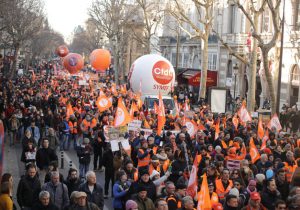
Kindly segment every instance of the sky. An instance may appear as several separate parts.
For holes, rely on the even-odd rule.
[[[64,36],[66,42],[69,42],[73,31],[75,27],[79,25],[83,25],[86,19],[88,19],[88,15],[87,11],[91,4],[93,0],[44,0],[45,6],[45,11],[47,15],[49,23],[53,29],[60,33]]]

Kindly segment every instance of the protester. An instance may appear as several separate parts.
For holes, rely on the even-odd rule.
[[[57,162],[58,160],[58,158],[54,150],[50,148],[49,147],[49,140],[45,138],[42,142],[42,146],[41,148],[37,150],[36,157],[36,161],[37,165],[40,170],[46,170],[49,166],[50,163],[54,161]]]
[[[82,179],[84,178],[86,174],[89,169],[90,161],[91,161],[91,157],[93,150],[89,143],[90,143],[90,140],[88,138],[84,138],[83,141],[83,143],[79,146],[77,148],[77,155],[79,159],[79,164],[80,178]]]
[[[125,205],[126,198],[126,194],[128,193],[131,183],[132,182],[129,182],[127,178],[127,174],[123,171],[119,171],[117,174],[116,181],[113,187],[113,196],[114,194],[113,206],[115,210],[120,210],[124,209]]]
[[[13,210],[13,202],[10,196],[12,193],[12,183],[8,182],[4,182],[1,184],[0,197],[0,210]]]
[[[93,203],[87,201],[87,194],[84,192],[79,192],[75,194],[75,198],[77,199],[77,204],[76,204],[71,208],[74,210],[80,210],[84,209],[93,210],[100,210],[100,208],[96,205]]]
[[[35,203],[33,207],[32,206],[32,210],[59,210],[59,208],[51,202],[50,195],[51,194],[47,191],[41,191],[39,194],[39,201]]]
[[[154,210],[155,208],[153,202],[147,195],[147,189],[145,187],[141,186],[139,186],[137,190],[137,194],[138,195],[134,196],[134,200],[135,200],[138,206],[138,210]]]
[[[78,173],[76,169],[72,168],[70,168],[68,174],[68,176],[64,182],[65,185],[67,186],[69,195],[70,197],[71,195],[74,191],[78,191],[79,189],[79,187],[82,183],[79,177],[78,178]]]

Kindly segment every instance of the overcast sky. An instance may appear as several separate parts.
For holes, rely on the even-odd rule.
[[[53,29],[59,32],[64,35],[66,41],[71,38],[70,37],[72,32],[76,26],[81,25],[83,24],[88,17],[87,10],[90,6],[92,2],[92,0],[44,0],[45,4],[45,10],[47,14],[49,22]]]

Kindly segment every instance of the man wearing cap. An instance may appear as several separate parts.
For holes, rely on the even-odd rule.
[[[82,210],[86,209],[91,210],[100,210],[98,206],[93,203],[87,201],[87,194],[84,192],[79,192],[75,194],[75,198],[77,199],[77,203],[73,206],[72,210]]]
[[[147,195],[147,189],[143,186],[139,186],[137,189],[137,195],[133,196],[133,200],[135,200],[138,206],[138,210],[154,210],[155,208],[153,201]]]
[[[261,203],[261,197],[259,193],[257,192],[252,192],[251,194],[250,192],[250,197],[249,204],[243,208],[241,209],[244,210],[266,210],[268,209],[264,207]]]

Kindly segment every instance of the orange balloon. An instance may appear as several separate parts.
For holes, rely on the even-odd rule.
[[[62,45],[58,47],[57,46],[56,53],[59,57],[64,57],[69,54],[69,49],[66,47],[68,46]]]
[[[90,55],[90,62],[93,68],[100,71],[104,71],[109,68],[109,67],[111,63],[111,56],[109,51],[104,49],[95,49]]]
[[[75,74],[79,72],[84,66],[84,61],[81,55],[76,53],[70,53],[64,58],[63,63],[64,67],[68,70],[70,74]]]

